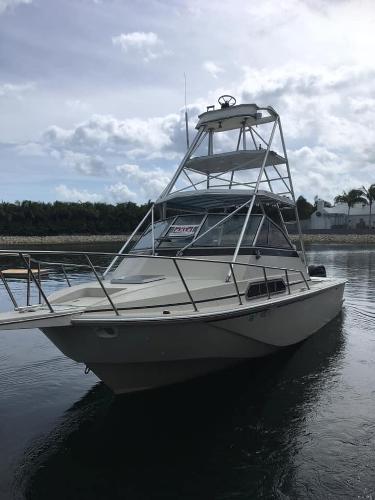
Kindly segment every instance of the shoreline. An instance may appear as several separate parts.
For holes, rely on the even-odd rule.
[[[124,243],[130,235],[56,235],[52,236],[0,236],[0,246],[33,245],[56,245],[79,244],[88,244],[117,242]],[[375,244],[375,234],[303,234],[304,244]],[[298,240],[297,235],[293,234],[291,236],[292,243]]]
[[[375,244],[375,234],[303,234],[303,240],[305,245],[314,244],[335,244],[339,245],[358,244]],[[292,242],[298,241],[298,236],[293,234],[291,237]]]
[[[125,242],[130,235],[53,235],[49,236],[0,236],[0,246],[4,245],[8,246],[21,245],[61,245],[72,244],[95,243],[120,242]]]

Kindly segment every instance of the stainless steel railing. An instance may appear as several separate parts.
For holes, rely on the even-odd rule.
[[[51,313],[56,312],[42,288],[41,265],[55,266],[60,268],[68,287],[72,285],[65,268],[71,267],[91,270],[103,293],[115,314],[119,317],[120,313],[105,287],[105,281],[100,270],[106,269],[102,266],[94,266],[90,257],[97,257],[126,258],[158,259],[170,261],[173,263],[184,289],[195,312],[199,311],[197,304],[208,300],[195,300],[178,263],[181,261],[186,262],[195,262],[213,264],[220,264],[229,268],[239,305],[243,306],[243,302],[236,275],[234,266],[239,266],[261,270],[267,290],[267,298],[271,299],[271,292],[269,286],[270,281],[267,275],[267,270],[278,271],[285,274],[285,284],[287,292],[291,295],[291,285],[295,284],[290,281],[290,273],[296,273],[300,275],[307,290],[311,289],[308,281],[301,270],[274,266],[266,266],[258,264],[250,264],[237,262],[177,256],[161,256],[138,254],[129,254],[100,252],[56,251],[31,250],[18,251],[12,251],[12,256],[18,256],[27,272],[27,294],[26,305],[30,306],[30,288],[32,281],[38,289],[39,304],[45,303]],[[75,263],[43,261],[32,257],[42,255],[83,257],[88,264],[79,264]],[[0,269],[0,278],[15,308],[19,309],[19,305],[4,273]],[[9,251],[0,250],[0,256],[5,255],[9,256]],[[31,267],[31,261],[37,265],[37,274]],[[228,295],[214,298],[220,300],[227,299]],[[130,307],[125,310],[137,309],[140,307]],[[163,307],[162,304],[148,307]]]

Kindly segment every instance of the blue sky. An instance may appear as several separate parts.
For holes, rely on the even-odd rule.
[[[188,77],[188,102],[192,128],[198,113],[224,93],[234,94],[238,101],[274,106],[281,115],[297,192],[311,199],[317,194],[329,199],[343,190],[375,182],[374,160],[375,124],[375,35],[375,4],[371,0],[264,0],[260,2],[220,1],[28,0],[0,0],[0,157],[2,178],[0,198],[4,200],[85,200],[114,202],[127,201],[143,202],[156,197],[170,177],[183,153],[185,144],[182,112],[185,71]]]

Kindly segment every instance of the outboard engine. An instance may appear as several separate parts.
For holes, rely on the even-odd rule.
[[[324,265],[309,265],[308,268],[308,270],[310,277],[326,277],[326,270]]]

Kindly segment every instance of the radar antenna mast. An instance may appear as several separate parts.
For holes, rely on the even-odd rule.
[[[189,139],[188,119],[187,104],[187,81],[186,74],[184,71],[184,92],[185,112],[185,121],[186,137],[187,149],[189,149],[190,142]]]

